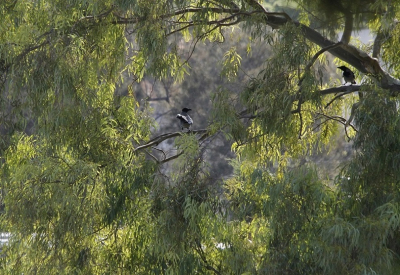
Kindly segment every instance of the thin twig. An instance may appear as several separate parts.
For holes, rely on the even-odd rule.
[[[335,100],[347,94],[352,93],[352,91],[346,91],[348,92],[344,92],[335,96],[331,101],[326,104],[325,109],[331,105]]]
[[[199,241],[197,239],[195,242],[195,246],[194,248],[197,252],[204,264],[206,269],[214,272],[215,274],[220,275],[221,275],[221,273],[208,263],[207,259],[206,258],[205,253]]]
[[[310,61],[306,66],[304,70],[305,72],[301,78],[300,79],[298,85],[301,86],[301,84],[305,78],[307,72],[310,70],[312,66],[321,54],[332,49],[337,47],[341,45],[342,43],[343,42],[340,42],[333,44],[323,48],[316,53],[312,58]]]
[[[160,162],[154,155],[149,152],[147,151],[149,150],[144,150],[146,154],[147,154],[152,158],[158,163],[160,163]]]
[[[301,110],[299,110],[299,114],[298,112],[300,120],[300,127],[299,132],[298,139],[301,139],[303,130],[303,120]]]
[[[317,114],[323,116],[327,118],[328,119],[324,121],[319,124],[313,128],[313,132],[315,130],[323,124],[330,120],[334,120],[340,123],[345,126],[346,135],[350,140],[350,138],[347,133],[347,126],[350,126],[354,131],[358,132],[358,130],[350,123],[347,124],[347,120],[345,118],[338,116],[331,116],[321,113],[317,112]]]
[[[152,147],[152,149],[156,150],[162,153],[164,157],[165,160],[167,157],[165,152],[163,152],[165,151],[156,147]]]

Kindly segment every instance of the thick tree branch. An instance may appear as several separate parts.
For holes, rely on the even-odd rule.
[[[318,92],[320,95],[324,95],[340,93],[350,93],[359,91],[361,87],[361,85],[341,85],[343,86],[329,88],[327,89],[318,91]]]
[[[342,43],[347,44],[350,42],[352,30],[353,28],[353,16],[351,12],[346,11],[345,14],[345,25],[341,40]]]
[[[227,16],[219,20],[210,22],[204,21],[200,22],[201,24],[221,26],[227,26],[238,23],[246,18],[258,13],[264,14],[265,24],[273,28],[282,28],[286,23],[291,23],[299,27],[302,31],[306,39],[314,43],[324,49],[329,48],[322,51],[328,51],[332,54],[355,68],[362,73],[367,74],[374,78],[381,87],[393,91],[395,95],[400,92],[400,80],[393,77],[382,69],[377,59],[373,57],[378,56],[377,51],[380,45],[376,43],[375,53],[372,57],[365,52],[349,44],[344,44],[336,46],[337,43],[330,40],[325,37],[318,32],[305,25],[293,20],[285,13],[268,12],[257,0],[244,0],[254,10],[247,12],[239,9],[238,7],[231,5],[231,8],[225,8],[221,6],[215,7],[191,7],[185,8],[161,15],[157,18],[160,20],[170,19],[180,15],[211,12]],[[134,24],[148,20],[144,17],[131,17],[127,18],[120,15],[112,8],[97,16],[89,16],[81,18],[78,22],[84,20],[93,20],[106,19],[111,12],[114,16],[109,23],[116,24]],[[351,31],[350,16],[346,21],[346,29]],[[182,28],[184,29],[194,24],[194,22]],[[341,39],[346,42],[345,36]],[[232,24],[227,22],[232,20]]]
[[[381,87],[398,93],[400,89],[400,81],[389,74],[382,69],[377,59],[370,56],[365,52],[349,44],[338,47],[335,47],[329,50],[330,53],[342,60],[348,63],[364,74],[372,75]],[[336,44],[335,43],[309,27],[293,20],[286,14],[278,14],[278,15],[266,12],[265,9],[259,8],[259,12],[263,12],[267,15],[265,20],[266,24],[274,28],[279,28],[290,22],[299,27],[303,31],[305,38],[323,48]],[[247,3],[253,7],[256,7],[256,0],[246,0]]]
[[[255,13],[261,13],[265,15],[264,18],[266,24],[273,28],[282,28],[286,23],[291,23],[299,27],[302,31],[306,39],[314,43],[322,48],[329,48],[330,53],[352,66],[362,73],[367,74],[374,78],[381,87],[392,91],[396,93],[400,92],[400,80],[393,77],[382,69],[377,59],[360,50],[352,45],[345,43],[337,47],[335,42],[328,39],[313,29],[305,25],[293,20],[285,13],[278,13],[268,12],[257,0],[245,0],[245,2],[255,10],[247,13],[240,10],[236,7],[231,8],[215,7],[193,7],[181,9],[168,14],[160,15],[158,19],[163,20],[190,13],[198,13],[211,12],[221,14],[225,14],[232,19],[235,17],[249,17]],[[116,18],[111,22],[115,24],[135,24],[146,19],[139,17],[133,18],[125,18],[114,14]],[[345,34],[351,33],[352,17],[348,16],[345,29]],[[221,20],[212,22],[200,22],[203,24],[215,25],[221,24]],[[346,42],[346,36],[341,39]]]
[[[381,49],[381,46],[383,41],[384,35],[381,29],[380,29],[377,34],[374,40],[373,49],[372,57],[377,58],[379,58]]]

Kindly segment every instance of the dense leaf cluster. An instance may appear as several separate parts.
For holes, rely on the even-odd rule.
[[[353,274],[395,274],[399,273],[400,237],[400,119],[398,95],[400,88],[398,61],[399,1],[292,1],[291,6],[299,20],[274,9],[276,3],[251,0],[196,1],[58,0],[8,0],[0,2],[0,119],[1,231],[11,237],[1,248],[0,269],[2,274]],[[192,70],[189,60],[198,43],[221,43],[238,34],[248,36],[247,54],[256,46],[269,53],[262,67],[245,72],[247,80],[232,91],[227,83],[240,75],[246,58],[235,45],[228,48],[220,63],[221,87],[209,96],[213,107],[207,128],[186,133],[165,133],[159,136],[151,136],[155,126],[150,107],[137,100],[130,81],[140,82],[148,75],[161,80],[169,77],[179,82]],[[307,161],[315,153],[331,145],[337,138],[338,128],[353,144],[352,159],[338,167],[329,167],[337,178],[328,180],[318,165]],[[210,177],[209,168],[215,163],[206,161],[207,147],[220,132],[230,141],[236,157],[230,164],[235,173],[222,179]],[[357,84],[348,87],[329,77],[329,68],[344,64],[355,71]],[[362,46],[351,36],[359,28],[367,28],[376,38],[371,45]],[[167,152],[158,144],[173,139],[174,150]]]

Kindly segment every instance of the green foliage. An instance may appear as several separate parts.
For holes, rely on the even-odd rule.
[[[229,80],[237,76],[238,71],[240,66],[241,58],[233,47],[224,55],[223,68],[221,74],[222,77],[226,77]]]
[[[364,27],[366,22],[372,22],[376,20],[382,21],[382,11],[387,10],[386,1],[357,0],[355,1],[339,1],[319,0],[315,1],[309,0],[295,0],[295,1],[303,11],[303,22],[308,22],[315,26],[323,26],[325,32],[332,36],[336,36],[336,30],[346,23],[346,16],[350,16],[354,18],[353,27],[360,29]],[[384,16],[392,17],[394,14]]]
[[[1,247],[0,269],[2,274],[330,274],[396,274],[399,268],[400,196],[398,185],[400,181],[400,118],[398,96],[398,27],[394,19],[399,16],[399,1],[297,1],[301,22],[318,28],[322,35],[334,37],[351,22],[350,30],[366,26],[381,37],[375,44],[360,50],[350,45],[334,45],[346,52],[337,63],[348,62],[353,70],[361,68],[359,94],[352,96],[354,85],[331,93],[332,83],[326,73],[330,59],[317,44],[320,37],[299,23],[280,13],[270,13],[257,1],[179,1],[10,0],[0,3],[0,120],[1,230],[10,234],[9,242]],[[157,79],[171,78],[178,83],[197,66],[189,60],[198,43],[221,43],[237,34],[240,28],[249,36],[247,54],[256,47],[267,47],[270,54],[261,68],[252,68],[251,73],[241,69],[247,61],[239,44],[229,48],[220,62],[221,89],[212,92],[212,108],[208,130],[151,136],[155,125],[149,105],[136,100],[131,79],[139,81],[150,74]],[[351,161],[341,164],[337,178],[328,180],[318,165],[307,163],[309,157],[332,143],[339,129],[344,129],[352,143],[354,153]],[[235,173],[224,179],[215,179],[209,173],[208,146],[219,131],[224,134],[237,157],[230,161]],[[166,152],[155,146],[168,138],[174,138],[173,150]],[[393,77],[380,70],[379,63],[382,59]],[[164,155],[164,161],[157,161],[152,150]],[[373,47],[375,59],[366,59]],[[268,3],[264,6],[274,10],[276,3]],[[342,118],[349,109],[351,119]]]

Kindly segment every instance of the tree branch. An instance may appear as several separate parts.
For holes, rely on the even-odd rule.
[[[345,25],[341,40],[342,43],[344,44],[348,44],[350,41],[352,31],[353,27],[353,16],[351,12],[347,11],[345,11]]]
[[[361,87],[361,85],[341,85],[343,86],[329,88],[324,90],[317,91],[320,95],[324,95],[340,93],[350,93],[359,91]]]
[[[195,13],[212,12],[220,14],[225,14],[229,17],[249,17],[256,13],[261,13],[265,15],[264,20],[265,24],[273,28],[281,28],[289,22],[299,27],[304,34],[305,38],[324,49],[328,47],[328,51],[332,54],[355,68],[362,73],[367,74],[374,78],[382,88],[391,90],[396,93],[400,92],[400,81],[382,69],[377,59],[360,50],[352,45],[345,43],[337,47],[336,43],[328,39],[315,30],[305,25],[293,20],[284,12],[279,13],[269,12],[256,0],[245,0],[245,2],[255,10],[246,13],[235,7],[231,8],[215,7],[191,7],[185,8],[157,17],[162,20],[189,13]],[[116,19],[111,22],[114,24],[134,24],[147,19],[141,17],[129,18],[125,18],[115,14]],[[200,23],[210,25],[221,24],[221,20],[212,22],[204,21]],[[350,21],[348,17],[346,30],[351,30]],[[341,39],[346,43],[346,36]]]
[[[175,155],[165,159],[159,162],[161,164],[162,164],[177,158],[184,153],[183,152],[183,151]]]
[[[311,130],[314,131],[318,128],[323,124],[329,122],[327,121],[333,120],[338,122],[345,126],[345,131],[347,138],[351,139],[350,138],[347,132],[346,120],[344,118],[337,116],[330,116],[320,113],[316,113],[323,116],[327,119],[317,125]],[[354,126],[350,124],[351,127],[356,131],[357,131]]]
[[[149,147],[156,146],[165,140],[169,139],[170,138],[176,137],[187,133],[179,132],[175,132],[173,133],[169,133],[163,134],[152,139],[146,143],[135,148],[135,152],[145,149]],[[197,130],[188,132],[187,134],[204,134],[200,137],[199,141],[200,140],[202,139],[204,135],[208,133],[208,130],[204,129],[200,130]]]
[[[221,273],[208,263],[207,259],[205,255],[205,253],[199,241],[197,240],[195,240],[195,244],[194,248],[200,257],[203,262],[206,269],[214,272],[215,274],[220,275],[221,275]]]
[[[349,92],[344,92],[337,95],[330,101],[325,105],[325,109],[329,106],[336,100],[339,98],[340,98],[347,94],[352,93],[351,91],[347,91]]]
[[[381,46],[383,41],[384,35],[381,29],[379,29],[377,34],[374,40],[373,49],[372,57],[377,58],[379,58],[381,49]]]
[[[236,8],[231,9],[221,8],[215,8],[211,7],[203,8],[204,7],[197,8],[191,7],[193,8],[185,8],[178,10],[174,11],[174,12],[161,15],[158,18],[162,20],[189,13],[198,13],[208,11],[206,12],[223,13],[230,14],[239,12],[240,10]],[[127,18],[120,16],[119,15],[115,13],[114,15],[118,18],[117,19],[112,21],[113,24],[134,24],[146,20],[146,18],[142,17],[132,17]]]
[[[400,92],[400,81],[389,74],[382,69],[377,59],[370,56],[365,52],[349,44],[344,44],[339,47],[334,47],[328,50],[331,54],[348,63],[364,74],[368,74],[374,77],[378,84],[383,88],[388,89],[394,92]],[[266,14],[265,23],[273,28],[279,28],[290,22],[294,24],[300,28],[304,34],[305,38],[323,48],[336,44],[313,29],[298,22],[291,19],[287,14],[283,13],[279,14],[269,13],[260,7],[258,10]],[[246,0],[247,3],[253,7],[256,7],[256,0]]]
[[[301,84],[305,77],[307,71],[308,72],[311,68],[312,66],[321,54],[332,49],[341,45],[342,45],[342,42],[338,42],[338,43],[333,44],[323,48],[317,52],[306,66],[304,70],[305,70],[305,72],[301,78],[300,77],[299,84],[297,85],[301,86]]]
[[[20,62],[25,56],[31,52],[44,46],[50,43],[49,42],[48,40],[47,40],[37,45],[31,45],[24,49],[15,59],[14,64]]]
[[[155,137],[146,143],[135,148],[135,152],[139,151],[144,150],[146,154],[147,154],[159,164],[162,164],[177,158],[184,153],[183,152],[183,151],[177,154],[167,158],[165,152],[159,148],[153,147],[170,138],[171,138],[179,136],[183,134],[201,134],[201,135],[198,139],[199,142],[204,140],[211,135],[209,131],[205,129],[200,129],[202,130],[198,130],[187,132],[178,132],[162,134],[162,135]],[[159,160],[157,157],[150,153],[147,149],[147,148],[152,147],[152,149],[162,152],[164,156],[164,160]]]

